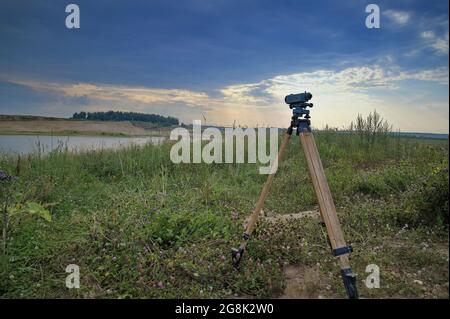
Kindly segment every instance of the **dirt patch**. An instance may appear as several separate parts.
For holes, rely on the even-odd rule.
[[[304,299],[327,298],[326,291],[330,289],[330,286],[326,277],[322,275],[319,269],[313,267],[291,266],[284,267],[284,274],[286,282],[286,286],[282,294],[279,298],[284,299]]]
[[[307,217],[309,217],[319,220],[317,221],[321,221],[320,213],[316,210],[299,212],[300,213],[282,214],[278,214],[271,212],[266,212],[262,209],[260,215],[259,219],[262,220],[272,223],[284,222],[287,221],[299,219]],[[250,215],[246,217],[243,224],[243,228],[246,228],[250,219]]]
[[[262,218],[263,219],[267,221],[272,222],[286,221],[304,218],[307,217],[315,218],[316,219],[320,219],[320,215],[318,211],[316,210],[312,210],[310,211],[305,211],[297,213],[287,214],[271,214],[263,215]]]

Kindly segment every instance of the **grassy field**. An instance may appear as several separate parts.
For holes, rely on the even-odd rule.
[[[2,198],[9,198],[9,222],[4,251],[0,258],[0,297],[5,298],[139,298],[284,297],[339,298],[345,295],[336,260],[331,256],[323,228],[314,214],[307,214],[302,218],[279,218],[295,213],[317,209],[304,158],[300,151],[297,138],[291,138],[285,161],[281,164],[265,209],[266,218],[260,221],[238,271],[231,267],[230,248],[239,243],[245,219],[251,211],[266,177],[258,174],[258,164],[172,164],[169,158],[170,143],[112,151],[101,151],[78,154],[55,152],[45,157],[31,156],[20,159],[4,156],[0,158],[0,169],[19,177],[15,182],[2,182]],[[448,223],[448,140],[439,141],[386,137],[367,138],[361,135],[318,132],[316,139],[346,238],[355,248],[350,260],[356,272],[361,298],[449,298]],[[81,289],[67,289],[65,267],[70,264],[80,265]],[[380,267],[380,289],[365,288],[366,267],[371,263]],[[37,202],[49,210],[50,216],[16,209]]]

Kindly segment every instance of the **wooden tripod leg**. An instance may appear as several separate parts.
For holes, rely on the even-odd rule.
[[[286,146],[287,145],[291,135],[287,133],[283,136],[283,140],[279,150],[277,158],[273,164],[271,169],[271,173],[269,174],[267,179],[261,192],[255,208],[248,221],[245,232],[245,236],[250,236],[253,231],[255,225],[261,211],[264,205],[266,199],[271,187],[276,171],[273,166],[277,167],[281,160],[284,154]]]
[[[271,187],[277,169],[276,169],[281,161],[290,138],[291,134],[286,133],[283,138],[277,157],[271,168],[271,173],[269,174],[261,192],[255,208],[250,216],[243,235],[243,241],[238,249],[234,248],[232,250],[232,254],[233,264],[236,268],[238,266],[243,253],[257,221]]]
[[[338,256],[341,270],[348,295],[352,298],[357,298],[357,295],[355,279],[350,266],[348,255],[352,248],[346,244],[341,226],[337,215],[335,206],[324,171],[312,132],[300,132],[299,136],[305,155],[310,175],[318,201],[320,213],[325,225],[333,251],[333,255]],[[349,280],[352,282],[345,282]]]

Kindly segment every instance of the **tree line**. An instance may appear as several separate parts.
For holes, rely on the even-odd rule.
[[[179,125],[179,119],[169,116],[167,117],[155,114],[149,114],[133,112],[110,111],[104,112],[85,112],[83,111],[78,113],[74,113],[71,119],[80,120],[86,120],[109,121],[131,121],[148,122],[158,124],[164,126]]]

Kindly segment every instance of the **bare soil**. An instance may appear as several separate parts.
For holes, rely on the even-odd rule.
[[[321,274],[320,270],[313,267],[305,267],[293,265],[290,265],[284,268],[284,274],[286,282],[286,286],[282,294],[279,298],[284,299],[304,299],[331,298],[325,295],[327,291],[331,288],[328,278],[327,278]]]

